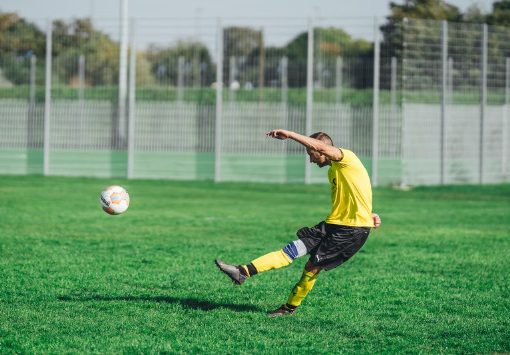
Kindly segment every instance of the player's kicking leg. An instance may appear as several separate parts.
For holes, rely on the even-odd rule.
[[[339,226],[329,226],[329,232],[331,237],[325,236],[320,239],[320,243],[316,248],[314,243],[316,235],[320,236],[321,226],[320,224],[312,228],[304,228],[297,232],[301,239],[308,243],[311,251],[311,258],[307,263],[300,279],[293,289],[286,303],[275,310],[268,313],[268,317],[275,317],[294,314],[297,308],[312,289],[318,276],[319,272],[323,269],[330,270],[342,264],[355,254],[364,245],[369,233],[369,228],[354,228]],[[381,223],[379,216],[374,214],[374,227],[377,228]]]
[[[246,281],[250,277],[262,272],[287,266],[295,259],[307,254],[307,250],[305,244],[299,239],[290,243],[282,249],[264,255],[252,261],[251,263],[243,265],[231,265],[226,263],[219,259],[215,259],[216,266],[232,280],[235,284],[240,285]]]

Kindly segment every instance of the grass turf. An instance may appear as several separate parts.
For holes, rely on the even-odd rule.
[[[264,314],[284,302],[301,273],[305,257],[286,268],[261,274],[237,288],[214,267],[213,260],[217,256],[234,263],[246,262],[264,253],[278,249],[292,239],[297,228],[318,222],[327,214],[329,206],[328,185],[215,184],[208,182],[137,181],[72,178],[5,177],[0,178],[0,353],[125,352],[244,353],[430,352],[485,353],[510,351],[510,260],[510,185],[418,188],[408,192],[380,189],[374,190],[374,208],[382,217],[384,226],[372,233],[363,249],[351,260],[339,268],[320,274],[315,287],[294,317],[268,319]],[[101,188],[113,183],[124,185],[129,190],[132,200],[130,210],[122,216],[109,216],[99,209],[98,196]]]

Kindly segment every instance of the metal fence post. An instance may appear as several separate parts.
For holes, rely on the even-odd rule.
[[[488,33],[488,29],[487,24],[482,24],[482,47],[481,80],[481,94],[480,119],[479,156],[479,183],[483,183],[484,160],[485,128],[485,121],[487,98],[487,51]]]
[[[79,126],[80,132],[83,132],[83,120],[85,119],[84,108],[84,97],[85,75],[85,57],[83,54],[78,57],[78,94],[79,116]],[[79,142],[81,148],[83,144],[83,135],[79,135]]]
[[[379,75],[380,65],[380,40],[377,16],[374,20],[374,60],[373,69],[374,73],[373,84],[373,116],[372,139],[372,163],[371,176],[372,184],[374,187],[378,185],[378,166],[379,144],[379,87],[380,79]]]
[[[394,120],[397,115],[397,59],[394,55],[391,59],[391,63],[390,92],[390,108],[391,120]],[[389,139],[393,140],[398,139],[391,125],[390,126],[386,125],[385,130],[385,134],[386,138],[385,140]],[[388,149],[388,151],[393,156],[395,152],[395,148]]]
[[[127,153],[127,178],[129,179],[133,178],[134,166],[134,153],[135,131],[135,117],[136,81],[136,51],[135,28],[135,20],[131,19],[131,35],[129,69],[129,87],[128,96],[129,100],[128,107],[128,120]]]
[[[30,58],[30,105],[33,106],[35,105],[36,87],[36,64],[37,60],[36,56],[32,54]]]
[[[401,139],[400,146],[400,157],[401,163],[400,182],[400,186],[403,187],[407,186],[408,181],[407,174],[407,168],[406,163],[407,151],[406,153],[407,148],[406,119],[406,102],[407,74],[406,69],[407,71],[408,64],[406,60],[409,51],[408,46],[406,34],[407,28],[408,19],[404,17],[401,24],[402,34],[402,50],[401,87],[402,93],[401,104],[402,112],[400,132]]]
[[[127,89],[127,67],[128,35],[128,26],[127,22],[128,10],[128,0],[121,0],[120,13],[120,17],[121,21],[120,26],[120,40],[119,63],[119,71],[118,114],[118,125],[117,129],[119,141],[117,148],[123,147],[123,141],[125,136],[125,132]]]
[[[391,59],[391,73],[390,92],[390,96],[391,110],[392,116],[393,118],[396,114],[397,98],[397,58],[393,56]]]
[[[342,76],[343,66],[343,61],[342,57],[338,56],[336,59],[335,77],[336,97],[336,101],[334,101],[338,104],[341,103],[342,99],[342,82],[343,80]]]
[[[185,64],[185,60],[184,56],[179,56],[178,59],[178,63],[177,70],[178,68],[177,83],[177,100],[178,102],[182,102],[184,97],[184,76]]]
[[[313,22],[310,17],[308,20],[308,35],[307,58],[307,84],[306,107],[306,117],[305,134],[308,136],[312,134],[312,130],[313,100],[313,69],[314,63],[313,59],[314,53],[314,33]],[[307,155],[305,155],[305,184],[310,184],[311,180],[311,169]]]
[[[502,136],[502,167],[503,181],[505,180],[505,176],[507,171],[508,147],[508,141],[507,143],[508,137],[508,115],[510,100],[510,58],[506,57],[505,78],[505,102],[503,110]]]
[[[223,68],[223,31],[221,19],[217,19],[217,52],[216,85],[216,106],[215,129],[215,182],[221,181],[221,157],[222,125],[222,108]]]
[[[281,91],[282,89],[281,95],[281,99],[282,103],[286,106],[288,102],[288,59],[286,56],[282,57],[280,62],[281,64]]]
[[[81,104],[84,99],[84,95],[85,77],[85,55],[81,54],[78,59],[78,98]]]
[[[288,57],[285,56],[280,59],[280,67],[281,73],[280,71],[281,89],[281,98],[282,114],[284,118],[284,122],[283,127],[285,129],[289,129],[288,106]],[[281,146],[282,150],[282,154],[287,155],[288,145],[282,144]],[[288,157],[285,158],[288,159]]]
[[[446,180],[446,108],[448,101],[448,23],[444,20],[442,23],[442,63],[441,100],[440,127],[440,183],[441,185],[445,184]]]
[[[34,133],[36,117],[35,119],[36,95],[36,64],[37,60],[35,55],[33,53],[30,58],[30,80],[28,116],[27,134],[28,142],[28,148],[32,149],[36,147],[35,132]]]
[[[235,56],[231,56],[230,58],[229,67],[229,101],[234,101],[235,99],[235,90],[236,90],[234,82],[236,81],[237,71],[237,61]]]
[[[260,35],[259,40],[259,46],[260,50],[259,52],[258,75],[259,97],[259,102],[265,101],[264,100],[265,75],[265,49],[264,30],[265,29],[261,28],[259,34]]]
[[[448,87],[447,96],[447,104],[449,105],[453,104],[453,64],[454,66],[453,58],[449,56],[448,61],[448,67],[447,72],[448,76],[447,89]]]
[[[37,60],[33,52],[30,56],[30,83],[28,107],[27,118],[27,125],[26,129],[27,137],[27,157],[26,161],[27,165],[27,174],[37,174],[41,172],[35,167],[39,164],[40,155],[35,151],[38,147],[38,138],[36,120],[37,122],[36,113],[36,64]]]
[[[45,98],[44,121],[44,133],[43,156],[43,173],[45,176],[49,175],[50,161],[50,125],[51,97],[52,59],[52,31],[53,21],[49,19],[47,23],[46,42],[46,55],[45,78]]]

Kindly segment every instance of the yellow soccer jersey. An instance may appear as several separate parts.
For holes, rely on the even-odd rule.
[[[343,156],[342,160],[338,161],[331,161],[331,166],[328,171],[328,176],[331,188],[332,210],[325,222],[329,224],[363,227],[373,227],[372,212],[372,193],[370,181],[367,171],[359,159],[352,151],[345,149],[341,149]]]

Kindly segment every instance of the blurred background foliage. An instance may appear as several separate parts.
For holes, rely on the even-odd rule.
[[[95,28],[89,18],[68,21],[56,20],[53,24],[53,57],[56,64],[53,80],[63,85],[72,85],[77,79],[77,56],[83,56],[86,63],[85,74],[87,87],[117,85],[119,68],[119,44],[108,35]],[[224,70],[228,70],[228,58],[235,57],[243,75],[242,81],[256,87],[271,86],[271,78],[276,78],[280,70],[280,61],[270,59],[288,57],[288,87],[295,88],[306,86],[307,32],[302,32],[280,47],[264,45],[264,32],[253,27],[224,27]],[[390,14],[380,26],[383,36],[381,47],[386,55],[402,58],[404,48],[403,31],[406,31],[406,39],[413,41],[413,29],[405,27],[407,19],[421,19],[444,20],[456,23],[487,23],[494,26],[510,26],[510,0],[494,1],[491,12],[485,14],[474,4],[463,13],[456,7],[443,0],[407,0],[402,4],[390,3]],[[190,40],[176,43],[165,47],[153,44],[137,51],[137,86],[178,86],[178,64],[180,56],[185,58],[183,64],[186,74],[186,87],[202,88],[210,86],[215,80],[215,64],[209,48],[203,43]],[[33,55],[38,58],[36,68],[38,85],[43,83],[46,32],[14,13],[0,13],[0,64],[3,78],[14,85],[28,85],[30,78],[28,61]],[[354,38],[341,28],[327,28],[315,27],[315,53],[324,62],[332,61],[338,56],[370,60],[373,55],[373,43],[364,39]],[[369,88],[373,76],[369,69],[357,70],[354,62],[346,87],[357,89]],[[459,37],[464,43],[462,52],[456,53],[454,48],[450,54],[455,61],[455,56],[471,57],[479,55],[479,36],[466,35]],[[508,56],[496,36],[491,39],[490,52]],[[480,74],[476,71],[456,72],[458,80],[472,81]],[[420,52],[407,53],[408,56],[425,57],[435,52],[424,46]],[[464,48],[470,48],[474,53],[466,53]],[[424,71],[431,68],[415,68]]]

